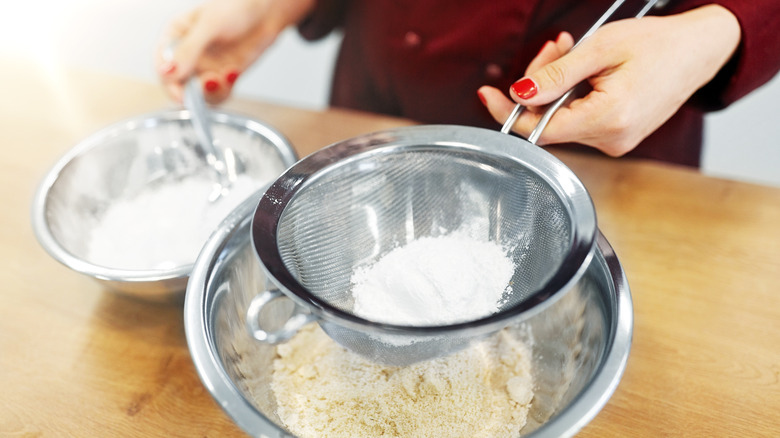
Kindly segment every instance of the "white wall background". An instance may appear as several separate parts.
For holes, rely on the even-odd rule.
[[[152,82],[157,82],[152,63],[154,48],[163,28],[171,19],[195,6],[199,0],[2,0],[4,12],[0,14],[0,51],[22,53],[44,60],[58,60],[74,66],[120,74]],[[780,76],[727,110],[708,116],[702,171],[712,175],[758,183],[780,186]],[[326,104],[334,54],[339,42],[338,36],[332,36],[315,44],[303,43],[294,31],[290,30],[283,34],[274,47],[249,71],[240,78],[235,92],[239,95],[309,108],[323,108]]]

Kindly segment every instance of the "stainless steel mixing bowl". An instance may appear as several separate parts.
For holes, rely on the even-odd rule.
[[[212,176],[213,171],[204,160],[187,112],[183,110],[172,110],[135,117],[109,126],[83,140],[65,154],[50,170],[41,182],[32,204],[32,223],[37,238],[46,251],[65,266],[99,281],[110,289],[151,300],[181,299],[198,252],[193,253],[190,262],[165,268],[143,269],[107,265],[104,260],[90,260],[88,246],[90,235],[110,206],[122,199],[127,199],[152,184],[162,185],[194,175]],[[221,140],[235,155],[237,172],[257,182],[258,189],[270,183],[298,159],[289,142],[277,131],[262,122],[234,114],[215,111],[212,115],[216,141]],[[160,215],[155,211],[145,211],[149,215]]]
[[[632,336],[633,312],[631,297],[622,267],[607,240],[599,233],[597,237],[596,251],[582,279],[562,298],[524,323],[523,329],[530,329],[533,339],[533,373],[535,394],[524,435],[536,437],[571,437],[596,416],[614,392],[625,368]],[[275,357],[275,346],[255,342],[245,327],[245,312],[249,303],[269,283],[254,253],[250,236],[250,226],[255,203],[247,201],[233,212],[214,233],[204,247],[193,269],[185,300],[184,318],[187,341],[196,368],[206,388],[235,423],[251,436],[290,437],[276,413],[275,399],[270,388],[272,364]],[[283,324],[295,310],[289,300],[280,300],[276,306],[268,306],[262,316],[269,325]]]

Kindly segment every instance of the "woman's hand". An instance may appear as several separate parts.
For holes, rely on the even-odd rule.
[[[511,86],[510,95],[514,102],[493,87],[483,86],[478,91],[493,117],[501,124],[505,121],[517,101],[527,107],[512,129],[523,136],[528,136],[543,114],[541,106],[552,102],[578,83],[587,80],[591,88],[589,93],[560,108],[542,133],[538,143],[548,144],[574,142],[592,146],[611,156],[619,156],[629,152],[673,115],[694,92],[710,81],[733,55],[740,41],[740,28],[737,20],[729,10],[717,5],[708,5],[673,16],[621,20],[605,25],[570,52],[573,42],[571,35],[563,32],[555,42],[548,42],[526,70],[526,76]]]
[[[244,71],[269,47],[284,28],[301,20],[312,10],[315,0],[210,0],[173,22],[163,37],[157,52],[157,70],[166,89],[173,99],[181,102],[184,83],[193,75],[197,75],[203,84],[205,99],[212,104],[220,103],[228,97],[237,78]]]

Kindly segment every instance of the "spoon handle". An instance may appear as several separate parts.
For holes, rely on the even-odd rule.
[[[197,77],[192,77],[186,82],[184,92],[183,100],[185,108],[190,112],[190,119],[200,146],[208,163],[216,172],[219,178],[220,183],[224,186],[229,184],[229,179],[227,174],[227,170],[222,152],[214,143],[210,125],[210,119],[209,112],[202,94],[200,83]]]

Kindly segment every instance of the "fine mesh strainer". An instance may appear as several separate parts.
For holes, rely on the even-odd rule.
[[[337,143],[306,157],[287,170],[263,195],[255,211],[252,223],[252,238],[257,255],[273,284],[252,300],[247,313],[247,324],[255,339],[276,344],[290,338],[302,326],[316,320],[327,334],[341,345],[376,362],[393,365],[405,365],[451,353],[476,339],[528,318],[549,305],[579,280],[591,259],[597,228],[594,207],[585,187],[569,169],[549,153],[527,141],[490,130],[460,126],[426,125],[380,132]],[[516,267],[502,306],[496,313],[449,325],[407,326],[370,321],[354,314],[350,280],[355,268],[373,263],[392,250],[418,238],[441,236],[456,232],[468,234],[473,239],[495,242],[504,248]],[[271,328],[263,325],[263,309],[285,296],[293,301],[289,319]]]

